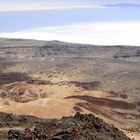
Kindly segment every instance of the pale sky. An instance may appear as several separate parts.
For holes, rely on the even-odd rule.
[[[100,1],[95,0],[91,0],[83,1],[85,0],[73,1],[64,1],[60,0],[48,1],[43,0],[39,1],[31,1],[33,0],[28,1],[24,0],[25,1],[20,1],[20,2],[16,0],[11,1],[7,0],[8,1],[0,1],[0,12],[17,11],[25,11],[42,10],[47,10],[64,9],[75,9],[73,8],[79,9],[96,8],[110,8],[109,4],[121,4],[118,6],[120,7],[124,7],[124,5],[122,5],[120,5],[125,3],[130,4],[135,4],[140,7],[140,2],[133,0],[133,2],[129,0],[113,0],[115,1],[111,0],[112,1],[108,0]],[[135,7],[135,5],[132,5],[132,7]],[[128,6],[129,5],[125,5],[126,6]]]
[[[140,1],[138,0],[77,0],[79,1],[71,0],[68,1],[64,0],[0,0],[0,12],[13,11],[21,11],[38,10],[44,10],[61,9],[71,9],[75,8],[79,9],[84,8],[82,9],[91,8],[101,8],[105,7],[108,8],[107,5],[110,4],[121,4],[119,3],[138,4],[136,5],[140,4]]]
[[[0,4],[0,12],[17,11],[25,11],[40,10],[50,10],[65,9],[80,9],[95,8],[107,8],[104,6],[93,4],[83,4],[71,3],[67,4],[67,3],[56,4],[54,3],[50,4],[44,3],[46,4],[42,3],[21,3],[9,4],[9,3],[7,4],[3,3],[5,4]]]
[[[59,2],[64,3],[72,3],[70,2],[79,3],[83,2],[90,3],[88,2],[93,3],[102,3],[100,4],[104,3],[102,4],[107,3],[107,4],[110,3],[140,3],[140,1],[138,0],[66,0],[68,1],[64,0],[0,0],[0,3],[35,3],[35,2],[39,3],[43,2],[44,3],[61,3]]]
[[[0,37],[17,38],[37,39],[42,40],[56,40],[72,42],[79,43],[84,43],[106,45],[140,45],[139,37],[140,35],[140,0],[0,0]]]

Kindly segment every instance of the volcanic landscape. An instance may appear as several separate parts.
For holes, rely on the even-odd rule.
[[[140,65],[140,47],[134,46],[105,46],[95,45],[79,44],[67,43],[54,40],[55,41],[39,41],[33,40],[11,39],[1,39],[0,40],[0,112],[9,113],[25,116],[29,115],[43,119],[60,119],[65,116],[66,117],[73,116],[78,112],[82,114],[91,114],[102,119],[107,123],[112,124],[125,132],[129,136],[138,140],[140,139]],[[4,131],[5,126],[1,126],[0,133]],[[109,139],[112,140],[118,140],[116,139]]]

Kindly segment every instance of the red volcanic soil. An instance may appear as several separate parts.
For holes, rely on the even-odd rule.
[[[136,119],[140,119],[140,114],[128,113],[124,113],[115,111],[115,113],[116,113],[127,119],[128,117],[130,120],[131,116],[133,120],[135,118]]]
[[[81,109],[82,108],[87,110],[97,115],[99,115],[99,114],[111,120],[116,121],[118,121],[114,119],[110,113],[111,112],[106,111],[108,110],[104,110],[101,108],[97,107],[97,106],[90,103],[76,103],[75,105]],[[78,111],[81,112],[81,110]]]
[[[112,108],[121,109],[129,109],[127,110],[131,109],[135,109],[136,107],[136,105],[131,103],[126,103],[128,102],[115,100],[104,98],[100,98],[88,96],[83,95],[85,96],[71,96],[64,98],[67,99],[74,98],[83,100],[89,103],[90,103],[100,106]]]

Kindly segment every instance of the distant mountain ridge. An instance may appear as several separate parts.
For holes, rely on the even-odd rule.
[[[107,4],[103,6],[110,7],[127,7],[125,8],[129,7],[130,9],[130,7],[134,8],[132,7],[137,8],[139,8],[140,6],[140,4],[126,3],[121,3],[117,4]]]

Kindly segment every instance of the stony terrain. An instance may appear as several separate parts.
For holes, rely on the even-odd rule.
[[[132,46],[99,46],[83,44],[75,44],[56,41],[47,41],[49,42],[32,40],[10,39],[0,39],[0,111],[2,112],[13,113],[19,115],[30,115],[46,119],[59,119],[65,116],[69,116],[73,115],[77,112],[86,113],[91,113],[101,118],[105,121],[129,132],[130,135],[133,131],[134,135],[140,133],[140,58],[140,47]]]
[[[79,113],[76,113],[74,117],[63,117],[62,119],[58,120],[45,120],[27,116],[18,116],[10,114],[0,113],[0,124],[1,122],[0,131],[0,135],[1,139],[8,140],[20,140],[70,140],[130,140],[123,132],[113,126],[109,125],[102,120],[90,114],[88,115],[83,115]]]

